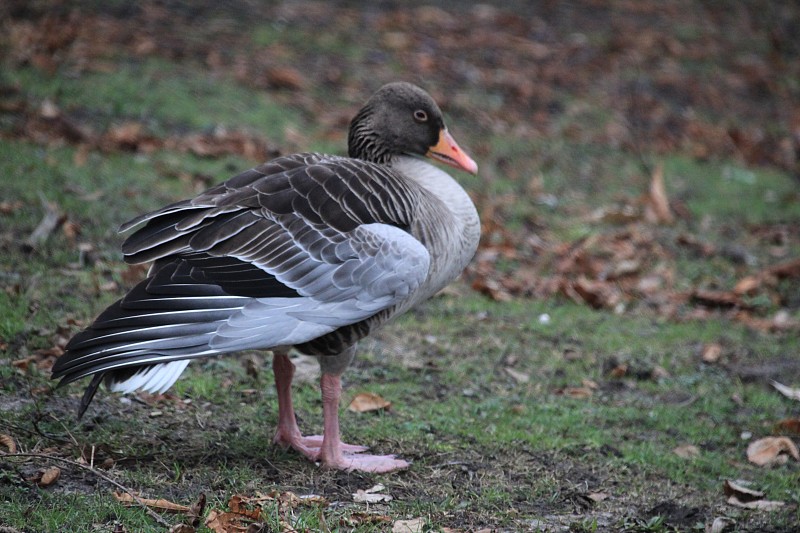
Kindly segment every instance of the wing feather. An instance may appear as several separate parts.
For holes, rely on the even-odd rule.
[[[151,276],[97,318],[94,324],[74,338],[54,368],[54,375],[68,382],[93,373],[107,373],[124,387],[142,384],[157,390],[177,379],[183,367],[168,363],[227,351],[308,343],[342,327],[359,323],[379,313],[385,318],[389,310],[410,298],[429,276],[430,254],[423,244],[409,233],[422,189],[384,167],[335,156],[301,154],[277,159],[243,173],[193,198],[133,219],[122,226],[123,230],[142,225],[122,246],[126,262],[156,261]]]

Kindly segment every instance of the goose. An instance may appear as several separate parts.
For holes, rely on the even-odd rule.
[[[78,417],[83,415],[102,382],[113,392],[129,393],[140,390],[161,394],[174,384],[193,359],[252,349],[272,351],[279,420],[273,442],[293,450],[326,468],[381,473],[407,468],[410,463],[393,455],[366,455],[367,447],[342,443],[338,416],[342,374],[354,358],[356,343],[386,322],[434,295],[457,277],[473,257],[480,237],[480,222],[473,202],[457,181],[431,160],[477,175],[477,164],[460,148],[445,125],[440,108],[426,91],[408,82],[386,84],[373,94],[351,121],[348,136],[348,157],[315,153],[300,153],[279,157],[237,175],[191,199],[172,204],[121,225],[120,232],[139,227],[121,245],[125,261],[132,264],[152,262],[147,277],[99,315],[89,327],[73,336],[51,371],[60,386],[93,375],[80,404]],[[291,348],[319,359],[323,418],[322,435],[302,436],[295,417],[291,389],[295,367],[288,355]]]

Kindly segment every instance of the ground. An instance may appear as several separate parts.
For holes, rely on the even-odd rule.
[[[799,520],[798,463],[788,443],[776,464],[759,467],[748,458],[748,445],[762,438],[786,436],[791,445],[798,443],[798,402],[777,392],[774,381],[800,392],[800,47],[800,9],[786,2],[493,2],[471,5],[292,1],[279,4],[146,1],[142,2],[7,2],[0,6],[0,176],[0,450],[17,453],[0,457],[0,531],[149,531],[179,524],[202,531],[248,530],[387,531],[437,531],[793,531]],[[82,421],[74,418],[82,386],[55,388],[48,371],[69,337],[143,276],[146,269],[122,263],[116,227],[134,216],[192,194],[274,155],[308,149],[343,153],[349,118],[377,86],[398,79],[419,83],[438,99],[454,136],[479,164],[479,176],[456,175],[476,201],[483,223],[482,248],[459,282],[362,343],[352,369],[345,376],[343,437],[413,462],[406,472],[378,475],[326,471],[270,444],[277,413],[268,353],[247,353],[195,363],[168,394],[120,396],[101,391]],[[321,403],[311,364],[296,387],[299,424],[308,433],[321,428]],[[392,403],[388,409],[358,412],[344,409],[357,394],[370,392]],[[127,489],[144,498],[197,508],[173,513],[120,501]],[[746,508],[730,503],[726,481],[765,493]],[[353,496],[380,484],[369,504]]]

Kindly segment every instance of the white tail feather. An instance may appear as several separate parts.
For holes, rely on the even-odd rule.
[[[191,361],[187,359],[167,363],[157,364],[143,369],[124,381],[108,383],[109,389],[114,392],[129,393],[139,390],[143,390],[153,394],[162,393],[169,389],[179,378],[190,362]]]

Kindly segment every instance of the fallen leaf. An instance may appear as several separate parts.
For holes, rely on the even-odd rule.
[[[571,397],[571,398],[582,399],[590,398],[593,394],[593,390],[587,387],[565,387],[565,388],[557,390],[556,393]]]
[[[782,384],[776,381],[772,380],[771,382],[772,386],[782,394],[787,397],[796,400],[800,400],[800,389],[796,388],[792,388]]]
[[[665,379],[670,377],[670,373],[662,367],[657,365],[652,368],[651,374],[651,378],[655,380]]]
[[[774,266],[767,269],[768,273],[779,278],[800,278],[800,258],[796,258]]]
[[[658,164],[654,170],[651,179],[650,188],[645,207],[645,219],[653,223],[672,224],[674,221],[674,217],[671,211],[664,183],[664,177],[663,164]]]
[[[719,344],[715,343],[704,345],[701,357],[703,362],[711,364],[712,363],[716,363],[720,359],[722,352],[722,348]]]
[[[747,502],[743,502],[734,496],[728,498],[727,502],[731,505],[738,507],[757,510],[772,511],[776,510],[785,505],[785,503],[781,501],[757,500]]]
[[[611,377],[620,378],[624,377],[627,373],[628,369],[628,365],[625,363],[621,363],[612,368],[609,373]]]
[[[789,455],[800,462],[800,452],[792,440],[786,437],[767,437],[752,442],[748,445],[747,452],[747,456],[749,461],[759,466],[769,466],[775,464],[785,464],[788,460]]]
[[[735,294],[742,296],[743,295],[748,295],[753,293],[762,285],[763,279],[761,276],[746,276],[736,283],[733,290]]]
[[[181,524],[177,524],[173,526],[169,529],[169,533],[196,533],[196,527],[195,527],[188,524],[182,523]]]
[[[342,517],[340,521],[342,525],[351,526],[377,524],[381,524],[391,522],[391,518],[387,515],[364,512],[354,512],[345,517]]]
[[[562,291],[573,300],[579,303],[583,302],[597,309],[604,308],[613,309],[622,303],[622,298],[615,284],[603,281],[591,280],[582,275],[576,280],[572,282],[568,282],[562,287]]]
[[[800,435],[800,418],[794,418],[792,419],[785,419],[778,422],[775,427],[778,432],[787,433],[792,433]]]
[[[725,517],[716,517],[709,528],[707,530],[708,533],[724,533],[732,530],[736,523],[735,520]]]
[[[345,526],[355,526],[375,524],[384,524],[392,521],[391,517],[383,514],[368,513],[359,511],[340,518],[340,523]]]
[[[199,527],[200,523],[205,511],[206,503],[206,497],[204,493],[201,493],[198,498],[197,502],[194,503],[190,508],[187,514],[188,519],[191,526],[195,528]]]
[[[0,202],[0,214],[5,215],[11,214],[21,209],[24,205],[22,201],[17,200],[15,201],[4,201]]]
[[[353,500],[357,503],[369,503],[388,502],[394,499],[390,494],[378,494],[385,489],[385,485],[378,484],[368,489],[358,489],[356,493],[353,494]]]
[[[17,448],[16,444],[14,440],[10,435],[4,434],[0,434],[0,444],[4,446],[8,449],[8,453],[12,454],[17,452]]]
[[[677,447],[672,450],[674,454],[675,454],[682,458],[688,459],[700,456],[700,451],[698,447],[693,445],[688,444],[684,444]]]
[[[587,378],[583,378],[581,381],[583,387],[585,387],[592,390],[598,390],[600,385],[596,382],[592,380]]]
[[[237,513],[212,510],[207,517],[204,525],[216,533],[230,533],[247,532],[253,521]]]
[[[186,513],[190,511],[190,507],[174,503],[165,499],[151,499],[138,497],[134,498],[131,494],[114,491],[113,494],[116,500],[126,506],[135,506],[141,504],[156,509],[169,512]]]
[[[524,384],[529,382],[530,378],[529,374],[519,371],[509,367],[505,367],[504,369],[507,374],[511,377],[518,383]]]
[[[610,496],[606,493],[600,492],[591,492],[586,495],[587,498],[595,502],[600,502],[605,500]]]
[[[61,472],[60,468],[53,466],[44,471],[41,477],[37,483],[41,487],[47,487],[52,485],[59,479]]]
[[[365,393],[361,393],[356,395],[348,406],[348,410],[359,413],[364,412],[386,409],[390,408],[391,403],[377,394],[367,392]]]
[[[392,529],[392,533],[422,533],[424,527],[426,523],[425,519],[421,518],[417,518],[409,520],[399,520],[394,522]]]
[[[270,88],[278,89],[301,90],[306,86],[306,82],[300,71],[291,67],[277,67],[266,70],[265,76],[267,84]]]
[[[714,290],[710,290],[696,289],[691,295],[692,300],[701,305],[713,308],[749,308],[739,296],[733,292]]]
[[[742,501],[751,501],[764,498],[764,494],[763,492],[748,488],[743,485],[741,481],[737,482],[726,480],[723,485],[723,491],[726,496],[735,496]]]
[[[228,505],[232,512],[246,517],[252,520],[259,520],[261,513],[260,505],[254,509],[249,509],[245,506],[258,502],[251,499],[246,498],[240,495],[233,495],[229,500]]]

